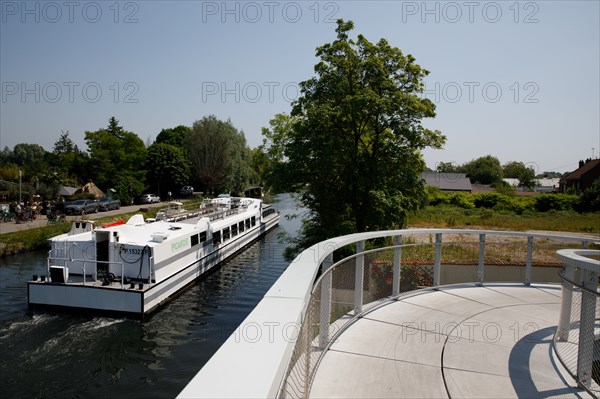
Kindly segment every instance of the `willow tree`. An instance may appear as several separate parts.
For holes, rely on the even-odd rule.
[[[188,136],[187,147],[190,155],[191,167],[194,180],[200,181],[205,187],[205,192],[215,194],[219,191],[236,192],[243,191],[248,181],[250,173],[250,153],[247,147],[244,133],[237,130],[230,121],[225,122],[218,119],[213,115],[209,115],[194,123]]]
[[[418,175],[425,167],[421,152],[426,147],[440,148],[446,139],[440,132],[430,130],[422,126],[422,119],[435,117],[435,104],[422,96],[424,86],[423,79],[430,73],[416,64],[414,56],[406,55],[383,39],[374,44],[361,35],[354,41],[348,34],[353,28],[353,23],[337,20],[337,40],[317,48],[316,55],[321,60],[314,66],[315,76],[300,84],[300,96],[293,105],[292,113],[295,123],[287,138],[277,141],[284,145],[283,167],[292,189],[303,190],[302,203],[309,211],[298,246],[303,247],[316,241],[340,234],[401,227],[404,223],[407,211],[417,208],[425,198],[425,189]]]

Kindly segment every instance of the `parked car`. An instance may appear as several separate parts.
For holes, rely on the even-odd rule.
[[[161,202],[161,201],[160,197],[154,194],[144,194],[140,196],[139,200],[140,204],[144,204],[157,203]]]
[[[194,191],[194,188],[191,186],[183,186],[180,190],[179,192],[180,196],[185,197],[193,195]]]
[[[116,209],[120,209],[121,203],[119,199],[114,199],[106,197],[104,197],[97,200],[98,208],[101,211],[107,211]]]
[[[86,200],[80,199],[82,200],[77,200],[72,202],[65,206],[64,210],[67,215],[83,215],[89,213],[93,213],[98,212],[98,204],[93,200]]]

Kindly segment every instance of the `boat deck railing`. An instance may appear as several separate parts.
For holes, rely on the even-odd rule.
[[[167,216],[164,220],[171,222],[182,221],[193,218],[200,217],[208,217],[210,221],[214,221],[219,219],[223,219],[229,216],[234,215],[246,210],[248,206],[242,205],[230,209],[228,208],[224,208],[221,206],[212,205],[210,206],[201,206],[198,210],[185,212],[185,213],[172,216]]]
[[[365,313],[397,299],[406,293],[452,284],[471,283],[478,285],[495,282],[519,282],[526,285],[536,282],[561,282],[557,272],[565,266],[565,261],[556,255],[557,250],[567,248],[587,248],[600,243],[598,238],[516,232],[442,229],[411,229],[353,234],[318,243],[298,255],[249,316],[181,393],[179,397],[268,397],[309,398],[312,381],[322,356],[342,332]],[[223,372],[238,383],[224,386],[218,382]],[[261,373],[248,373],[259,368]]]
[[[47,260],[47,273],[45,277],[50,281],[51,274],[50,270],[52,266],[68,267],[71,276],[81,276],[81,281],[77,280],[77,284],[85,285],[88,283],[92,283],[105,278],[107,277],[98,272],[98,265],[106,265],[107,271],[110,267],[110,265],[116,265],[121,271],[118,277],[120,277],[121,287],[125,285],[124,278],[124,262],[108,261],[99,261],[92,259],[59,257],[52,254],[52,250],[50,250]],[[73,264],[81,265],[80,271],[73,268]],[[63,282],[68,284],[68,281]],[[91,279],[88,281],[88,277]]]

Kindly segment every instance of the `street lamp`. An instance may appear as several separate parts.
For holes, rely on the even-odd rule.
[[[19,168],[18,172],[19,178],[19,205],[22,201],[22,193],[21,189],[22,173],[21,169]]]

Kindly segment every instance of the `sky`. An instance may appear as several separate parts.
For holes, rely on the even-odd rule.
[[[298,83],[314,76],[315,48],[335,39],[336,19],[353,20],[355,27],[352,37],[362,34],[373,43],[383,38],[406,54],[412,54],[420,66],[430,71],[423,96],[436,103],[436,118],[423,120],[424,127],[440,130],[448,138],[443,150],[426,149],[423,154],[428,167],[434,169],[439,162],[452,162],[459,165],[490,153],[503,163],[520,160],[538,172],[575,170],[579,160],[598,156],[600,149],[600,1],[153,1],[0,1],[0,149],[22,143],[38,144],[50,151],[63,131],[82,149],[86,149],[84,133],[106,127],[111,116],[115,116],[126,130],[134,132],[146,143],[152,143],[162,129],[186,125],[212,114],[242,130],[251,148],[262,144],[261,130],[276,113],[291,112],[291,102],[299,96]]]

